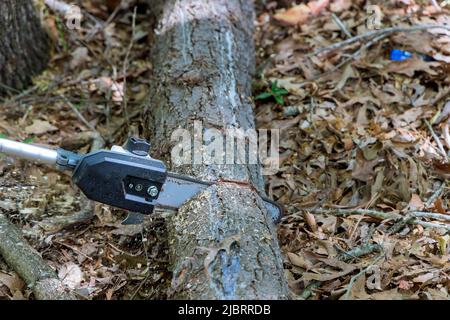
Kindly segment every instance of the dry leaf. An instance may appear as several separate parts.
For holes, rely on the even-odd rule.
[[[369,29],[373,30],[374,29],[380,29],[382,26],[382,20],[384,15],[382,9],[377,5],[367,5],[366,7],[366,11],[368,15],[367,22],[366,22]]]
[[[437,198],[435,202],[434,203],[434,208],[438,213],[445,214],[447,212],[444,208],[442,203],[442,199],[441,198]]]
[[[333,0],[330,6],[330,10],[333,12],[339,12],[347,10],[351,7],[352,3],[352,1],[350,0]]]
[[[372,294],[370,297],[371,300],[405,300],[418,299],[418,296],[415,294],[402,293],[398,292],[398,288],[395,288],[390,290]]]
[[[278,81],[277,82],[277,84],[279,88],[283,88],[287,90],[292,94],[296,95],[301,96],[305,95],[304,85],[295,77],[287,77],[285,78],[272,78],[268,79],[272,82]]]
[[[312,268],[313,266],[313,264],[308,260],[304,258],[302,254],[299,255],[294,253],[288,252],[287,254],[292,264],[301,268],[308,270]]]
[[[399,288],[403,290],[407,290],[411,289],[414,285],[412,282],[404,280],[400,280],[398,284],[398,288]]]
[[[18,292],[19,292],[24,288],[25,284],[20,278],[17,274],[10,275],[2,272],[0,270],[0,284],[4,285],[8,288],[11,293],[11,295],[15,295],[17,291]]]
[[[317,15],[321,13],[329,4],[330,0],[317,0],[313,1],[309,1],[308,3],[308,7],[310,8],[312,15]]]
[[[307,5],[303,4],[297,5],[283,12],[276,13],[274,16],[275,19],[282,23],[294,26],[305,23],[310,17],[320,14],[329,4],[329,0],[319,0],[315,1],[310,1]]]
[[[355,280],[347,295],[345,295],[341,296],[340,300],[348,299],[349,300],[365,300],[369,299],[370,295],[367,294],[365,287],[366,283],[366,279],[365,274],[362,274]]]
[[[427,292],[422,292],[431,300],[449,300],[450,297],[449,296],[448,289],[446,288],[441,288],[440,290],[432,289],[434,288],[429,288],[425,291]]]
[[[71,53],[72,58],[70,62],[70,68],[73,69],[83,65],[86,62],[90,60],[89,57],[89,52],[87,48],[85,47],[78,47]]]
[[[276,13],[274,16],[275,19],[285,24],[292,25],[296,25],[301,24],[307,21],[310,16],[311,12],[310,8],[306,5],[302,4],[295,6],[283,12]]]
[[[62,283],[71,289],[76,289],[81,283],[83,281],[84,275],[80,267],[72,262],[68,262],[61,267],[58,273],[59,280],[60,278],[62,282]]]
[[[116,228],[112,231],[112,234],[119,235],[129,236],[131,237],[136,235],[142,233],[143,229],[143,227],[141,224],[137,225],[126,225],[118,224]]]
[[[442,64],[438,62],[427,62],[418,57],[414,57],[403,61],[394,61],[390,62],[385,69],[386,72],[390,72],[402,74],[413,77],[416,71],[421,71],[425,72],[431,75],[435,75],[438,73],[432,67],[437,67]]]
[[[407,210],[410,211],[420,211],[424,209],[425,205],[422,200],[421,200],[419,195],[415,194],[413,194],[412,193],[410,202],[409,202]]]
[[[305,210],[303,214],[305,219],[305,220],[309,227],[312,232],[316,232],[318,230],[317,223],[316,223],[314,215],[306,211]]]
[[[59,129],[56,127],[52,125],[47,121],[44,121],[35,119],[34,121],[33,119],[33,124],[25,128],[25,132],[28,134],[41,135],[45,133],[50,132],[58,131]]]
[[[322,281],[327,281],[335,279],[341,277],[350,273],[356,269],[356,266],[334,259],[318,258],[318,260],[323,262],[332,267],[337,268],[343,271],[328,271],[328,269],[326,273],[319,273],[305,272],[302,277],[302,280],[307,281],[311,280]]]
[[[352,177],[361,181],[367,182],[368,181],[373,179],[375,174],[374,170],[375,166],[379,164],[382,160],[377,158],[373,160],[367,161],[364,157],[362,149],[358,149],[356,160],[356,165],[352,172]]]
[[[411,123],[417,121],[422,115],[424,111],[423,108],[419,107],[413,107],[402,114],[398,115],[394,118],[392,120],[394,127],[398,128],[403,127],[410,124]]]
[[[422,283],[424,283],[432,279],[436,276],[434,273],[430,272],[431,273],[427,273],[414,278],[413,277],[413,282]]]

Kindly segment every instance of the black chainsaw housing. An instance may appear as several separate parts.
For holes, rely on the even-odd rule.
[[[89,199],[106,204],[132,211],[148,214],[152,213],[155,202],[167,177],[167,171],[163,162],[148,157],[138,156],[112,151],[101,150],[87,155],[82,158],[75,169],[72,180]],[[156,186],[157,192],[154,191]]]

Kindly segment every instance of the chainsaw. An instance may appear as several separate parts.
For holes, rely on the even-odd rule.
[[[143,222],[145,216],[154,212],[155,207],[176,210],[187,201],[215,183],[214,182],[204,181],[167,171],[165,164],[161,161],[153,158],[149,155],[150,143],[146,140],[135,137],[130,137],[123,146],[114,146],[109,150],[100,150],[85,154],[80,154],[62,149],[52,149],[0,138],[0,152],[10,156],[26,159],[54,166],[58,169],[72,171],[72,182],[78,186],[85,196],[91,200],[130,211],[127,217],[122,224],[138,224]],[[261,195],[267,211],[275,224],[279,221],[283,213],[282,207],[275,202]]]

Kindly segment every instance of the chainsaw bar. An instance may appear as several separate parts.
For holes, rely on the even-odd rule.
[[[156,207],[171,209],[175,210],[182,206],[184,203],[210,186],[214,184],[213,182],[208,182],[196,179],[191,177],[179,175],[175,173],[168,172],[167,178],[155,202]],[[281,206],[266,197],[262,197],[266,208],[274,223],[278,223],[283,214],[283,210]],[[131,212],[123,222],[123,224],[136,224],[141,223],[146,215],[141,213]]]

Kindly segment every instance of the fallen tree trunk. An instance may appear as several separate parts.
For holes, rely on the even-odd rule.
[[[36,250],[31,247],[23,237],[20,232],[7,218],[4,214],[0,214],[0,254],[8,265],[18,273],[19,275],[33,291],[35,298],[39,300],[75,300],[76,298],[72,293],[68,292],[57,276],[53,269],[48,266]]]
[[[194,133],[194,120],[199,120],[204,128],[214,128],[223,132],[228,128],[255,129],[251,96],[251,74],[254,68],[253,27],[254,14],[252,1],[222,0],[177,0],[163,1],[150,1],[157,22],[152,57],[154,76],[150,104],[144,114],[156,155],[170,162],[169,156],[176,142],[170,140],[175,129],[184,128]],[[199,155],[194,153],[191,163],[179,166],[170,165],[172,170],[202,179],[218,182],[199,195],[182,206],[179,211],[168,219],[170,257],[173,276],[169,297],[189,299],[283,299],[288,297],[288,290],[285,282],[281,256],[274,226],[257,191],[263,194],[263,180],[260,166],[256,164],[206,164],[194,159]],[[200,129],[194,135],[201,136],[204,130]],[[240,183],[224,182],[237,179]]]

